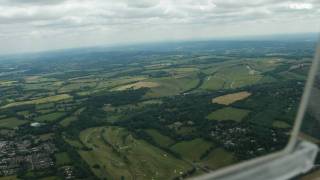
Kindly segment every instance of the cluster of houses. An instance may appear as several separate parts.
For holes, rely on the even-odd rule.
[[[29,139],[25,140],[20,140],[0,141],[0,176],[7,176],[15,174],[21,170],[39,170],[48,168],[53,166],[54,162],[51,155],[56,151],[54,144],[47,142],[42,142],[35,144],[33,139]]]
[[[274,146],[278,141],[278,135],[274,130],[270,130],[270,135],[265,138],[269,139],[268,142],[262,140],[257,138],[257,136],[253,134],[251,129],[250,128],[242,126],[228,126],[230,125],[225,126],[224,123],[220,123],[212,127],[210,135],[212,138],[221,143],[221,144],[224,148],[229,150],[238,152],[242,154],[243,156],[250,157],[257,156],[265,153],[271,150],[272,151],[275,149]],[[269,142],[269,146],[267,150],[266,148],[266,144],[267,146]]]

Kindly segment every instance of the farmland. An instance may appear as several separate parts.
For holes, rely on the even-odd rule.
[[[34,147],[44,142],[52,154],[40,153],[39,157],[44,156],[47,167],[34,170],[29,163],[20,168],[0,165],[10,171],[0,171],[0,178],[45,179],[182,179],[196,176],[236,163],[283,149],[287,142],[304,86],[307,72],[310,66],[313,45],[308,42],[293,43],[285,42],[245,42],[187,42],[170,46],[150,46],[151,51],[139,46],[131,49],[118,49],[114,51],[77,51],[70,53],[53,53],[47,56],[19,58],[8,57],[0,62],[0,69],[5,72],[0,74],[0,141],[17,142],[31,142],[20,145]],[[31,148],[26,150],[22,158],[30,160]],[[305,124],[306,129],[314,129],[313,124]],[[22,157],[16,155],[12,157],[13,161]],[[311,136],[306,131],[304,137]]]
[[[220,109],[209,114],[207,118],[210,120],[216,120],[220,121],[227,120],[233,120],[239,122],[245,117],[247,116],[250,111],[246,110],[233,108],[232,107],[228,107],[226,108]]]
[[[238,93],[234,93],[221,96],[217,97],[216,96],[213,100],[212,98],[212,103],[216,103],[225,105],[229,105],[235,102],[246,98],[250,96],[252,94],[248,92],[236,92]]]
[[[184,162],[175,158],[163,151],[154,147],[143,141],[135,139],[132,135],[123,129],[121,129],[114,127],[109,128],[95,128],[86,130],[81,133],[80,136],[81,141],[88,147],[93,149],[88,151],[80,151],[81,156],[90,164],[94,173],[99,177],[108,177],[114,179],[120,179],[122,176],[127,179],[147,179],[151,178],[156,179],[161,179],[165,177],[173,178],[179,176],[187,171],[192,167]],[[127,172],[123,170],[127,168]]]

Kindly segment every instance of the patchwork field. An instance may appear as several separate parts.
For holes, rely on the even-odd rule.
[[[115,88],[114,90],[121,91],[121,90],[134,89],[147,88],[151,88],[158,87],[159,85],[158,83],[152,82],[137,82],[135,83],[126,85]]]
[[[264,77],[259,72],[251,68],[250,66],[242,64],[238,64],[240,65],[234,65],[222,68],[213,73],[213,75],[208,76],[204,81],[204,82],[201,88],[207,90],[231,89],[238,88],[259,83],[259,81]]]
[[[72,162],[69,156],[66,152],[63,152],[55,154],[55,157],[57,165],[58,165],[62,166],[71,164]]]
[[[216,120],[221,121],[228,120],[232,120],[237,122],[241,122],[242,119],[247,116],[250,111],[248,110],[241,109],[229,107],[225,107],[227,108],[220,109],[213,112],[208,115],[207,118],[210,120]]]
[[[40,122],[51,122],[56,120],[60,118],[66,114],[62,112],[57,112],[53,113],[44,115],[34,118],[35,121]]]
[[[220,148],[217,148],[215,149],[209,153],[209,154],[204,160],[204,164],[205,164],[211,169],[217,169],[228,165],[233,164],[237,162],[236,158],[233,153],[231,153],[225,150]]]
[[[122,177],[126,179],[171,179],[180,175],[190,169],[191,166],[182,161],[177,159],[165,152],[149,144],[144,141],[135,139],[130,133],[123,129],[115,127],[107,128],[100,127],[102,128],[92,128],[81,132],[80,137],[81,141],[92,150],[84,151],[79,151],[82,157],[90,166],[95,174],[100,178],[121,179]]]
[[[225,105],[229,105],[237,101],[239,101],[245,99],[251,95],[252,94],[246,91],[241,91],[243,92],[234,93],[221,96],[217,97],[212,99],[212,103],[222,104]]]
[[[0,128],[7,128],[11,129],[27,123],[28,122],[24,120],[20,120],[16,118],[7,118],[3,119],[0,119]]]
[[[152,129],[148,129],[147,131],[146,129],[147,134],[151,136],[155,142],[161,146],[166,147],[167,147],[174,143],[174,141],[170,138],[166,136],[161,134],[156,130]]]
[[[198,139],[200,138],[189,141],[183,141],[173,145],[171,148],[173,151],[179,154],[183,157],[191,161],[199,161],[202,154],[206,152],[213,144],[205,141],[202,139]]]
[[[291,126],[287,123],[283,121],[274,121],[272,125],[273,127],[278,128],[290,128]]]
[[[152,98],[157,97],[169,96],[173,95],[177,95],[184,92],[196,87],[199,82],[199,79],[195,76],[182,76],[184,77],[175,78],[169,77],[154,79],[151,80],[161,85],[157,87],[151,89],[151,92],[146,93],[146,97]]]
[[[105,48],[82,50],[73,49],[69,55],[67,50],[62,52],[42,53],[34,58],[32,54],[14,57],[0,56],[0,141],[10,141],[11,152],[0,151],[0,163],[8,159],[7,154],[13,154],[17,152],[15,148],[22,144],[32,144],[25,154],[17,154],[9,158],[11,163],[24,158],[22,168],[12,168],[9,163],[1,163],[0,177],[6,171],[9,179],[18,174],[20,179],[69,179],[70,173],[73,179],[144,179],[148,180],[163,179],[187,179],[232,164],[279,150],[285,146],[298,106],[311,61],[312,44],[285,42],[206,42],[187,42],[151,45],[147,47],[143,45],[106,50]],[[304,129],[312,131],[299,134],[304,138],[319,143],[319,136],[316,130],[320,124],[310,116]],[[41,148],[35,153],[32,148],[43,144],[55,152]],[[34,163],[48,164],[46,168],[33,168]],[[39,156],[30,163],[27,156],[31,153]],[[30,125],[35,122],[42,123],[38,128]]]
[[[60,95],[52,96],[38,99],[27,101],[18,102],[10,103],[6,105],[1,107],[2,108],[8,108],[22,105],[35,104],[43,104],[47,103],[60,101],[70,99],[73,97],[67,94],[62,94]]]
[[[77,120],[77,117],[73,116],[70,116],[64,119],[60,122],[61,126],[65,127],[69,126],[70,123]]]

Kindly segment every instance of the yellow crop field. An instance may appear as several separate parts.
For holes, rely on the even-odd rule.
[[[237,101],[242,100],[250,96],[252,94],[246,91],[241,91],[243,92],[234,93],[221,96],[217,97],[212,99],[212,103],[222,104],[225,105],[229,105]]]
[[[131,88],[133,89],[148,88],[158,87],[159,85],[158,83],[152,82],[137,82],[135,83],[126,85],[115,88],[114,90],[120,91],[128,89],[132,89]]]

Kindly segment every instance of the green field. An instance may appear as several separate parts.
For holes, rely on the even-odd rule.
[[[40,122],[51,122],[56,120],[60,118],[66,114],[62,112],[54,112],[56,113],[52,113],[44,115],[34,118],[35,121]]]
[[[250,66],[242,65],[244,64],[240,64],[236,66],[234,65],[227,67],[225,67],[220,69],[213,75],[208,76],[205,80],[201,88],[207,90],[231,89],[238,88],[259,83],[263,76],[257,71],[250,68]]]
[[[74,91],[78,91],[92,88],[96,86],[98,84],[94,82],[82,82],[84,83],[78,82],[80,83],[71,83],[66,85],[62,87],[57,91],[60,93],[66,93]]]
[[[123,129],[115,127],[106,128],[100,127],[102,128],[91,128],[81,132],[80,137],[81,141],[88,147],[93,149],[89,151],[79,151],[82,158],[89,164],[93,171],[99,178],[120,179],[122,176],[126,179],[171,179],[180,175],[180,173],[185,172],[192,167],[182,161],[177,159],[165,152],[149,144],[142,140],[135,139],[130,133]]]
[[[0,180],[18,180],[17,176],[7,176],[5,177],[0,177]]]
[[[287,123],[283,121],[274,121],[272,125],[273,127],[278,128],[290,128],[291,126]]]
[[[56,162],[58,166],[70,165],[72,163],[70,158],[68,154],[66,152],[63,152],[55,154],[55,156]]]
[[[61,126],[65,127],[69,126],[70,123],[77,120],[77,117],[75,116],[70,116],[66,118],[59,122]]]
[[[171,149],[175,152],[181,155],[182,157],[187,159],[191,161],[199,161],[202,154],[206,152],[213,144],[211,143],[198,138],[190,141],[183,141],[171,146]]]
[[[68,99],[70,99],[73,97],[67,94],[60,94],[62,95],[51,96],[43,98],[27,101],[18,102],[10,103],[6,105],[1,107],[2,108],[8,108],[22,105],[35,104],[43,104],[47,103],[60,101]]]
[[[237,161],[233,153],[231,153],[221,148],[217,148],[210,152],[208,156],[203,160],[203,163],[209,167],[211,169],[216,169],[232,164],[236,163]]]
[[[11,128],[9,129],[15,128],[19,126],[27,123],[28,122],[24,120],[20,120],[16,118],[13,117],[11,118],[0,119],[0,128]]]
[[[27,156],[40,153],[43,158],[55,163],[54,167],[36,169],[29,166],[16,172],[22,179],[66,179],[69,169],[74,171],[72,179],[132,179],[136,180],[171,179],[187,179],[232,164],[279,150],[284,147],[292,126],[304,89],[306,77],[312,61],[314,42],[309,41],[298,43],[274,41],[242,41],[215,42],[201,41],[191,42],[173,42],[169,44],[144,45],[109,48],[110,47],[60,51],[49,53],[43,52],[38,55],[8,56],[0,56],[0,141],[20,142],[10,148],[7,154],[13,154],[22,160],[21,164],[33,164]],[[302,128],[301,137],[318,143],[320,137],[316,130],[320,126],[311,113],[306,115],[307,122]],[[30,144],[30,151],[23,153],[16,153],[20,143]],[[42,145],[57,150],[52,153],[43,148],[34,153],[31,148]],[[0,162],[7,158],[14,161],[16,157],[8,157],[0,154]],[[14,169],[1,163],[1,171]],[[40,122],[40,127],[34,127],[30,124]]]
[[[153,79],[151,81],[159,84],[161,86],[157,87],[151,88],[151,92],[146,93],[146,97],[151,97],[151,98],[155,97],[159,97],[176,95],[180,93],[184,92],[190,89],[195,87],[198,84],[199,80],[196,76],[197,75],[190,75],[192,76],[172,77],[168,77]]]
[[[167,147],[174,143],[174,141],[170,138],[167,136],[165,136],[160,133],[156,130],[152,129],[149,129],[145,131],[152,137],[155,142],[161,146],[166,147]]]
[[[250,111],[248,110],[241,109],[229,107],[225,107],[227,108],[220,109],[213,112],[208,115],[207,118],[210,120],[216,120],[221,121],[228,120],[232,120],[237,122],[241,122],[242,119],[247,116]]]

